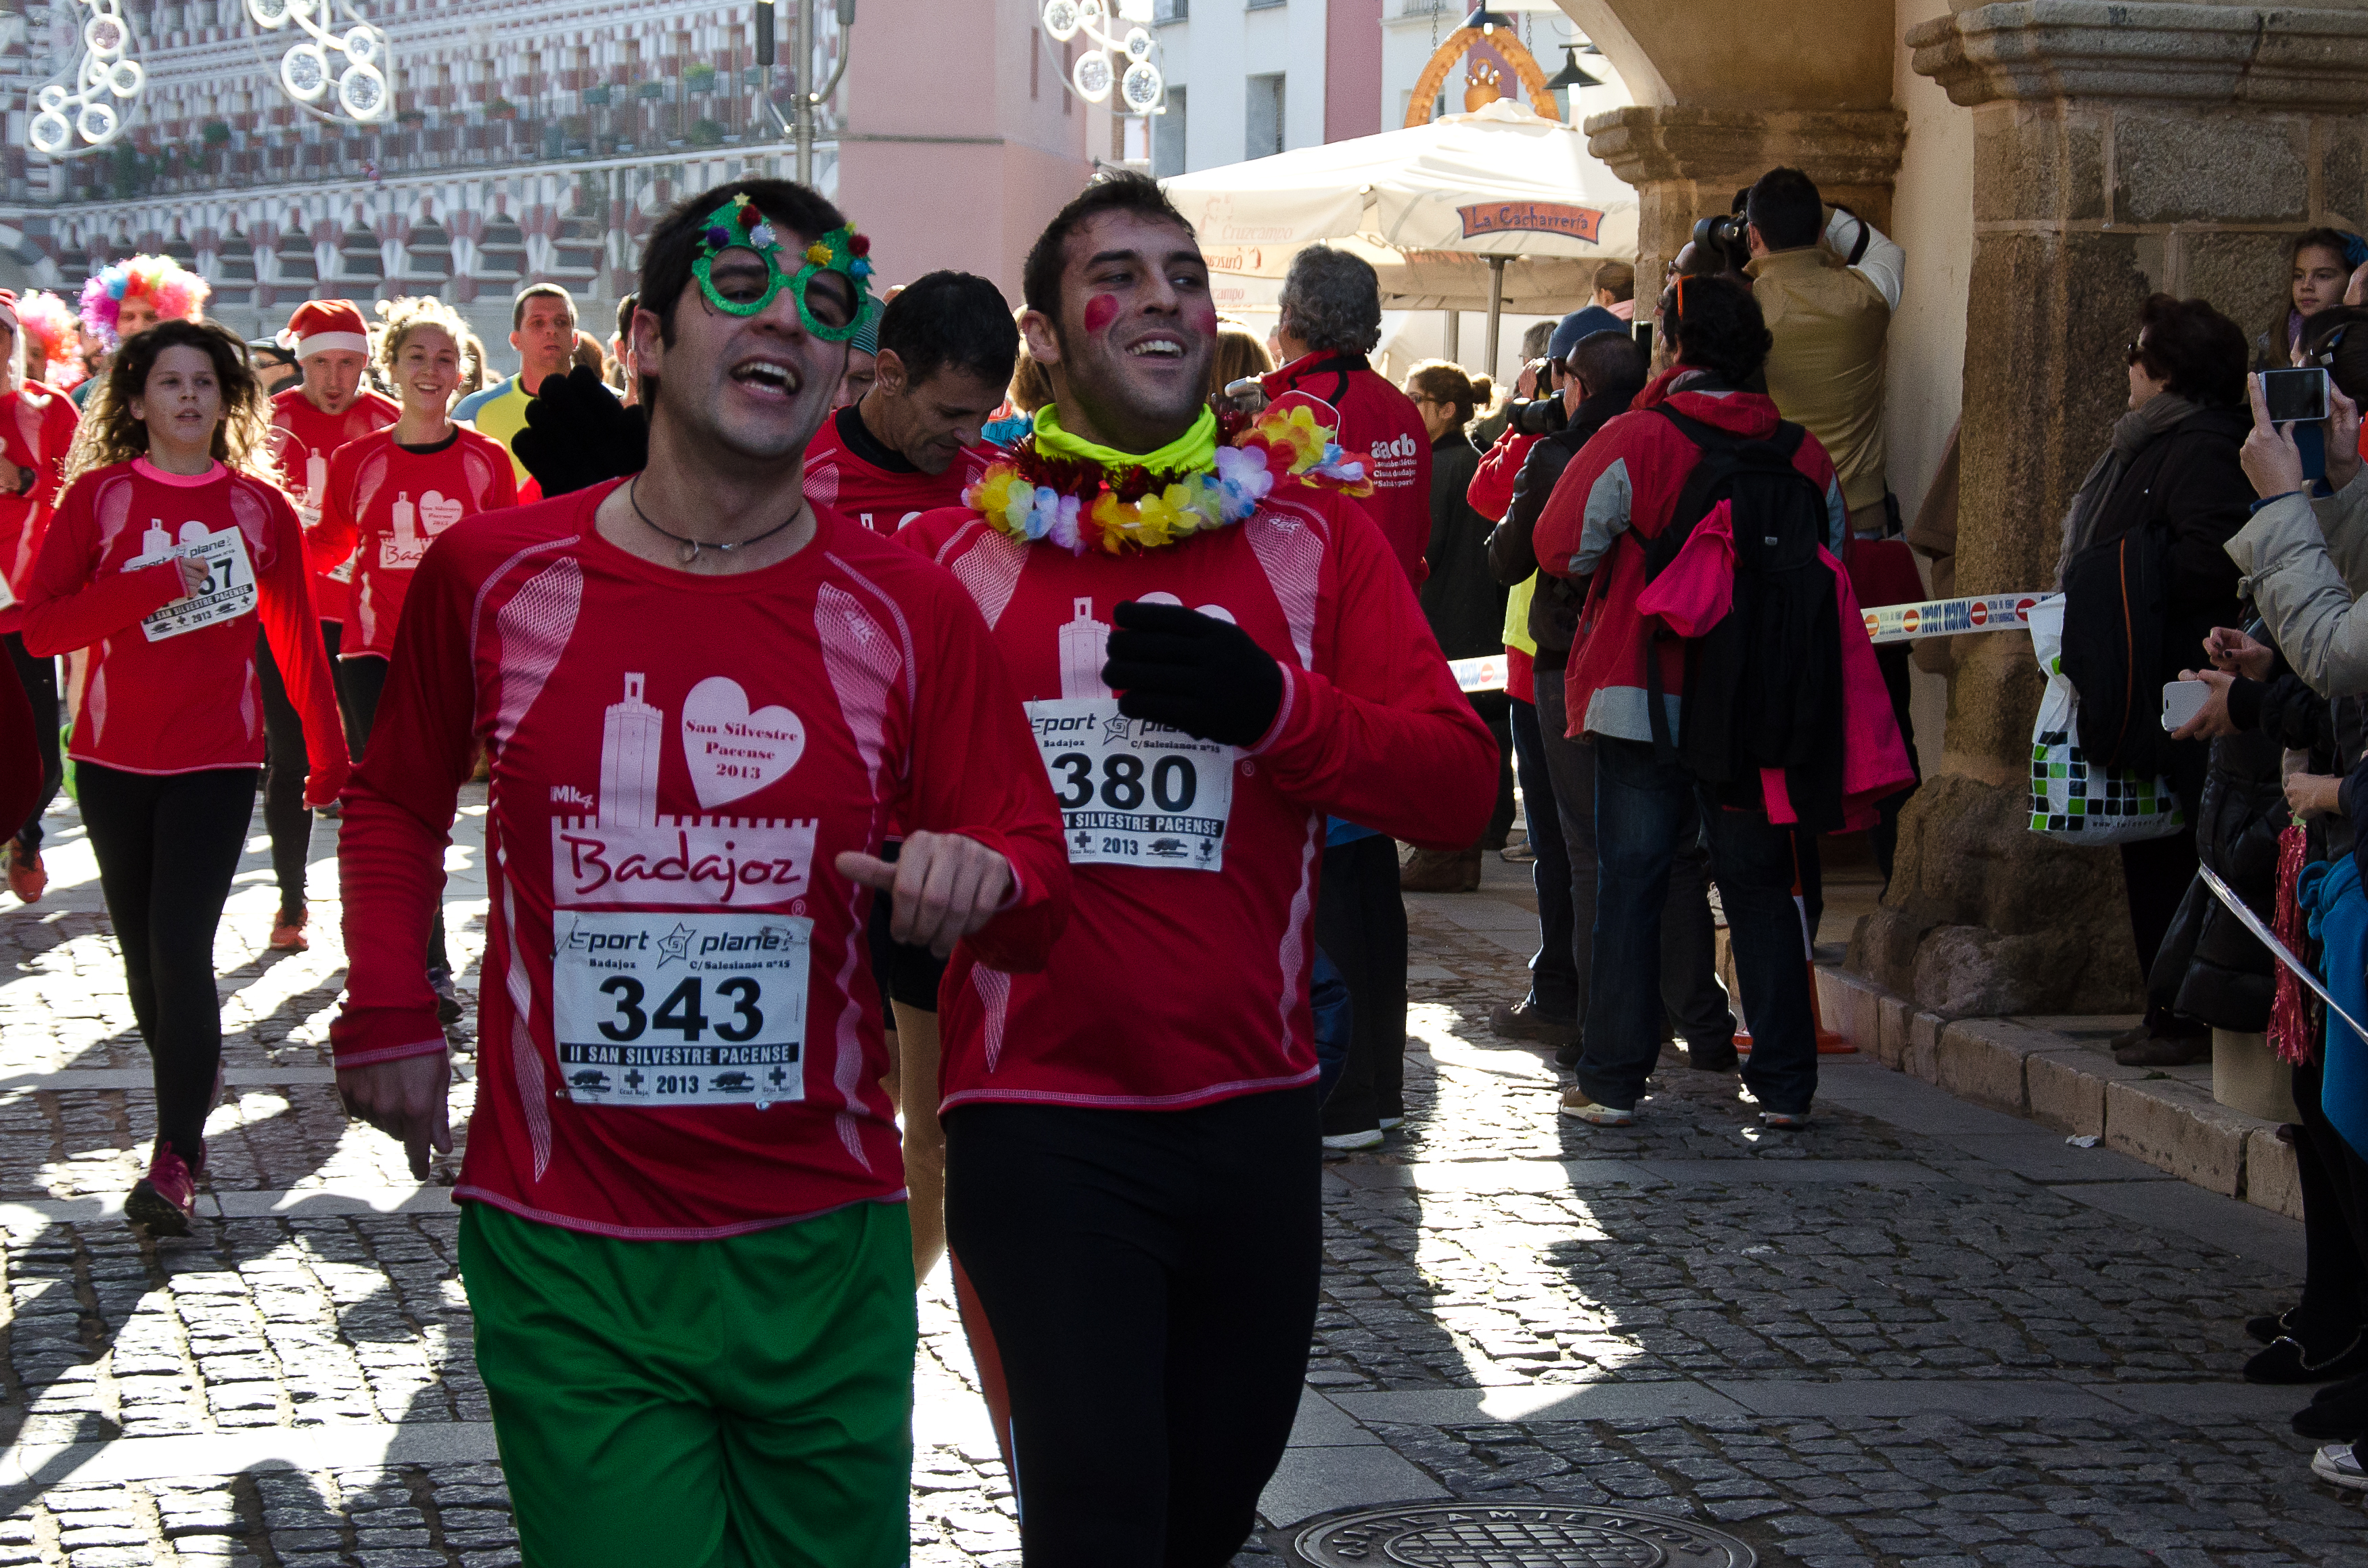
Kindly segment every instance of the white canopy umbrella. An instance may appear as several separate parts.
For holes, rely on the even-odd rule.
[[[1600,262],[1634,256],[1637,221],[1636,193],[1588,152],[1584,133],[1502,98],[1475,112],[1169,178],[1161,184],[1194,226],[1221,292],[1242,302],[1268,299],[1300,249],[1322,240],[1362,256],[1377,268],[1384,306],[1401,309],[1487,309],[1492,369],[1498,319],[1508,303],[1543,314],[1582,305]]]

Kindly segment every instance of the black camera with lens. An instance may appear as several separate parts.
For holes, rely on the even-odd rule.
[[[1708,216],[1698,220],[1692,228],[1691,240],[1698,250],[1712,253],[1723,258],[1730,268],[1739,271],[1749,262],[1750,256],[1747,235],[1748,221],[1740,212]]]

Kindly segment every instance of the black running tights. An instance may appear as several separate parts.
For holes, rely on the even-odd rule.
[[[262,691],[267,741],[267,760],[260,784],[282,919],[293,918],[306,907],[306,877],[313,818],[304,798],[309,767],[302,723],[288,695],[266,637],[258,631],[255,660]]]
[[[380,655],[358,655],[341,662],[354,733],[352,754],[357,767],[366,758],[370,736],[388,671],[388,661]],[[441,901],[439,896],[429,933],[427,967],[431,974],[450,972]]]
[[[156,776],[123,772],[85,761],[77,764],[76,785],[82,816],[97,861],[103,894],[124,961],[128,991],[140,1032],[152,1058],[158,1108],[158,1135],[195,1168],[202,1157],[202,1134],[220,1055],[220,1006],[212,961],[215,933],[246,837],[256,790],[256,770],[244,767]]]
[[[946,1221],[966,1328],[1017,1487],[1025,1568],[1224,1568],[1255,1527],[1258,1499],[1283,1454],[1299,1404],[1315,1312],[1320,1271],[1320,1139],[1312,1085],[1182,1110],[1144,1111],[991,1103],[962,1106],[947,1114]]]
[[[26,651],[20,633],[1,634],[15,677],[21,682],[33,713],[37,743],[42,755],[43,775],[41,791],[29,819],[22,824],[0,824],[0,840],[16,835],[28,851],[38,851],[43,837],[41,817],[60,790],[64,776],[60,738],[60,700],[56,659],[31,655]]]

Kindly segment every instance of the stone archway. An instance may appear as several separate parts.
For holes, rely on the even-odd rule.
[[[1656,278],[1702,216],[1727,210],[1736,191],[1779,163],[1802,167],[1834,199],[1886,226],[1905,120],[1892,104],[1895,12],[1893,0],[1691,0],[1679,6],[1655,0],[1557,0],[1558,5],[1600,50],[1629,88],[1634,105],[1589,119],[1590,150],[1640,192],[1639,277]]]

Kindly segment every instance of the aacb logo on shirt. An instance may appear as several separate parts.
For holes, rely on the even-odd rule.
[[[1411,434],[1402,434],[1390,439],[1373,441],[1371,446],[1371,455],[1373,460],[1372,478],[1377,485],[1385,488],[1395,488],[1413,483],[1417,472],[1417,460],[1422,449],[1417,438]]]
[[[817,821],[716,815],[661,816],[657,807],[666,715],[646,699],[646,676],[627,672],[621,699],[605,709],[598,794],[588,802],[575,786],[554,789],[554,799],[593,807],[587,814],[552,819],[554,900],[562,907],[628,904],[762,906],[802,896],[808,889]],[[711,810],[760,791],[789,775],[803,755],[806,737],[799,717],[783,705],[752,708],[739,682],[719,675],[697,683],[685,697],[679,729],[683,757],[700,806]]]

